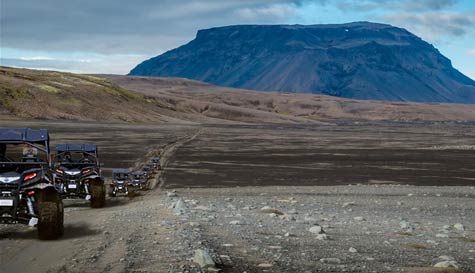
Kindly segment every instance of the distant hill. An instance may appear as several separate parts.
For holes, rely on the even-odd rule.
[[[133,75],[188,78],[223,86],[256,90],[322,94],[348,98],[395,101],[470,103],[475,103],[475,82],[452,67],[450,59],[445,57],[434,47],[406,30],[389,25],[364,22],[326,25],[248,25],[213,28],[199,31],[195,39],[185,45],[145,61],[134,68],[129,75]]]
[[[215,86],[198,81],[176,78],[145,77],[110,75],[85,75],[69,73],[0,67],[0,121],[11,119],[34,119],[142,123],[292,123],[307,124],[338,121],[382,120],[399,121],[475,121],[475,105],[428,103],[412,103],[369,101],[338,98],[329,96],[306,94],[285,94],[273,92],[261,92]]]

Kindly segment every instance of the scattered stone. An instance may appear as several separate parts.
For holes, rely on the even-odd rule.
[[[259,210],[263,213],[273,214],[278,215],[283,215],[284,213],[277,209],[269,207],[270,206],[266,206],[260,209],[262,210]]]
[[[410,223],[404,220],[399,223],[400,224],[400,228],[406,231],[407,232],[412,232],[414,228]]]
[[[193,262],[197,263],[200,267],[204,269],[211,268],[215,267],[215,263],[207,249],[198,249],[194,251],[196,252],[195,253],[193,258]]]
[[[453,226],[455,230],[460,231],[462,231],[462,233],[465,229],[464,225],[460,223],[455,223],[457,224],[453,224],[455,225]]]
[[[310,232],[314,234],[323,234],[324,232],[323,228],[321,226],[317,225],[314,226],[309,229],[309,233]]]
[[[360,216],[356,217],[354,217],[354,220],[357,221],[365,221],[365,218]]]
[[[232,225],[242,225],[242,222],[238,220],[232,220],[234,221],[230,221],[229,224]]]
[[[439,268],[450,268],[459,269],[459,268],[458,264],[454,261],[441,261],[443,262],[439,262],[434,265],[434,267]]]
[[[442,234],[440,233],[435,235],[437,236],[435,237],[440,238],[446,238],[450,237],[446,234]]]
[[[350,206],[354,206],[356,204],[352,202],[345,202],[342,207],[345,208],[346,208]]]
[[[348,251],[351,253],[357,253],[358,252],[356,248],[350,247]]]
[[[176,197],[178,196],[176,192],[177,191],[170,191],[172,192],[168,192],[166,193],[167,197],[171,198]]]
[[[273,265],[269,263],[261,263],[256,266],[259,268],[265,269],[267,268],[271,268]]]
[[[318,234],[316,237],[317,240],[323,240],[321,241],[326,240],[328,239],[328,236],[325,234]]]
[[[172,205],[173,210],[176,215],[181,215],[185,213],[186,209],[186,205],[184,201],[180,198]]]

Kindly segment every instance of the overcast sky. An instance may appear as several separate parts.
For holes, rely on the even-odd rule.
[[[137,63],[188,42],[195,37],[197,30],[211,27],[238,24],[304,24],[341,23],[355,21],[370,21],[390,24],[405,28],[433,44],[446,56],[452,60],[455,67],[465,74],[475,79],[475,0],[297,0],[293,1],[277,0],[205,0],[201,1],[181,0],[138,0],[132,1],[110,0],[0,0],[0,65],[90,73],[104,73],[127,74]]]

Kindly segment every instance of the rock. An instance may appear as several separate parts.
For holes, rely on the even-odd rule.
[[[232,225],[243,225],[241,224],[243,223],[238,220],[232,220],[234,221],[230,221],[229,224]]]
[[[441,233],[434,235],[438,238],[446,238],[450,237],[446,234],[442,234]]]
[[[328,236],[325,234],[318,234],[316,237],[317,240],[323,240],[321,241],[326,240],[328,239]]]
[[[341,262],[342,261],[338,258],[323,258],[319,260],[321,261],[319,262],[323,263],[336,264],[340,264]]]
[[[314,226],[309,229],[309,233],[310,232],[314,234],[323,234],[324,232],[323,228],[321,226],[317,225]]]
[[[171,191],[173,192],[168,192],[166,193],[167,197],[171,198],[176,197],[177,197],[177,195],[176,191]]]
[[[455,225],[453,226],[455,230],[460,231],[464,231],[465,229],[464,225],[460,223],[455,223],[457,224],[453,224]]]
[[[215,263],[207,249],[198,249],[194,251],[196,252],[195,253],[193,258],[193,262],[197,263],[201,268],[205,269],[215,267]]]
[[[351,206],[354,206],[356,204],[352,202],[346,202],[341,206],[344,208]]]
[[[261,263],[256,266],[259,268],[265,269],[267,268],[271,268],[273,265],[269,263]]]
[[[413,231],[414,228],[413,228],[412,224],[411,224],[408,222],[404,220],[399,223],[401,229],[405,230],[405,231],[409,232]]]
[[[459,269],[459,268],[458,264],[454,261],[441,261],[443,262],[439,262],[434,265],[434,267],[439,268],[450,268]]]
[[[184,201],[180,198],[172,205],[173,210],[176,215],[181,215],[185,213],[186,209],[186,205]]]
[[[297,210],[293,209],[289,210],[287,214],[298,214]]]
[[[360,216],[352,218],[356,221],[365,221],[365,218]]]
[[[284,213],[277,209],[266,206],[260,209],[262,210],[259,210],[263,213],[273,214],[278,215],[283,215]]]
[[[356,249],[352,247],[350,247],[348,251],[351,253],[357,253],[358,252],[357,249]]]
[[[119,260],[120,262],[124,262],[125,260],[125,258],[120,258]]]

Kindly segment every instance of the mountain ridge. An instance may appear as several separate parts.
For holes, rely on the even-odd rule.
[[[322,94],[348,98],[396,101],[435,102],[475,103],[475,82],[454,68],[449,59],[444,56],[432,45],[406,30],[386,24],[363,22],[355,22],[346,24],[308,25],[244,25],[217,27],[198,31],[195,39],[184,45],[143,62],[132,69],[129,75],[176,77],[188,78],[222,86],[264,91],[280,91],[285,92]]]

